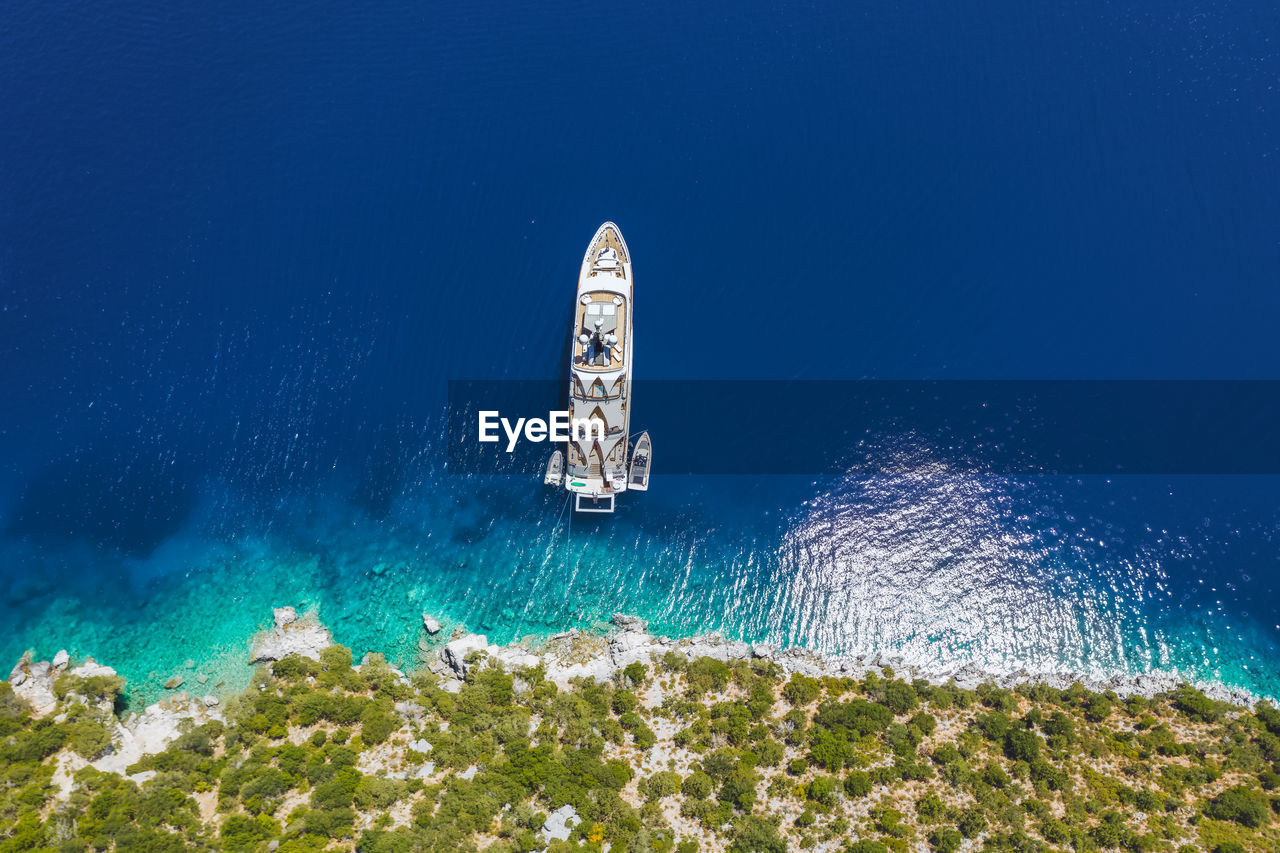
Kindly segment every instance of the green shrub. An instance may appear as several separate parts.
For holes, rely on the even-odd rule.
[[[963,836],[956,828],[944,827],[933,830],[927,838],[931,848],[942,853],[956,853],[960,848],[963,842]]]
[[[895,713],[899,715],[908,713],[917,707],[918,697],[914,687],[906,682],[894,680],[885,685],[883,703]]]
[[[648,778],[647,792],[650,799],[658,799],[670,796],[681,790],[682,784],[681,778],[677,773],[669,771],[659,771]]]
[[[109,730],[101,723],[96,720],[88,718],[82,718],[66,723],[67,735],[66,746],[84,758],[92,760],[102,755],[111,744],[111,738]]]
[[[980,809],[972,808],[963,812],[957,826],[962,835],[967,838],[972,839],[984,832],[987,827],[987,818]]]
[[[806,706],[815,700],[821,693],[821,683],[816,679],[795,673],[783,688],[783,695],[792,706],[799,707]]]
[[[689,663],[686,668],[686,675],[690,692],[696,697],[708,692],[723,690],[728,684],[731,672],[728,666],[723,662],[709,657],[701,657]]]
[[[889,853],[889,849],[885,843],[868,839],[864,839],[855,842],[846,848],[846,853]]]
[[[777,767],[784,756],[784,747],[778,741],[766,737],[756,746],[756,753],[758,757],[758,764],[763,767]]]
[[[778,836],[776,825],[771,821],[754,816],[749,816],[738,824],[732,840],[728,847],[729,853],[787,853],[787,846],[784,840]]]
[[[813,779],[806,788],[806,798],[826,806],[833,806],[837,799],[838,782],[831,776],[820,775]]]
[[[1238,785],[1224,791],[1209,801],[1205,807],[1205,812],[1209,817],[1220,820],[1236,822],[1248,827],[1257,828],[1269,821],[1269,803],[1266,797],[1260,792],[1242,785]]]
[[[936,718],[930,714],[922,711],[913,715],[909,721],[909,725],[915,728],[926,736],[932,735],[936,729],[937,725]]]
[[[1221,713],[1216,703],[1199,690],[1184,684],[1176,691],[1174,706],[1191,718],[1206,722],[1214,722],[1220,718]]]
[[[946,810],[945,805],[936,794],[930,793],[918,799],[915,804],[918,817],[922,823],[935,823],[944,817]]]
[[[370,703],[361,714],[361,739],[368,744],[377,744],[385,742],[391,733],[399,728],[400,722],[390,711],[374,703]]]
[[[720,802],[730,804],[746,812],[751,811],[756,799],[756,785],[758,781],[758,777],[750,768],[739,766],[733,769],[725,779],[718,794]]]
[[[1013,729],[1006,733],[1004,740],[1004,752],[1011,760],[1031,763],[1039,759],[1041,739],[1035,732],[1028,729]]]
[[[647,675],[647,670],[644,664],[636,661],[627,665],[623,670],[623,675],[634,685],[641,685],[645,682]]]
[[[714,785],[713,781],[710,776],[703,772],[697,771],[684,779],[681,786],[682,793],[687,797],[694,799],[704,799],[710,795]]]
[[[859,770],[854,770],[849,772],[844,781],[844,788],[847,795],[854,798],[864,797],[871,792],[873,786],[870,776],[866,772]]]
[[[295,654],[291,654],[271,664],[271,673],[278,678],[289,680],[299,680],[318,671],[315,662]]]

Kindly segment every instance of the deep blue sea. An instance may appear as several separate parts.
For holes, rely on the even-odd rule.
[[[655,435],[655,483],[609,520],[572,519],[536,477],[480,477],[449,469],[442,445],[447,380],[558,378],[581,252],[602,220],[618,222],[635,258],[637,379],[1280,379],[1280,6],[1245,2],[893,3],[293,3],[7,1],[0,9],[0,665],[65,648],[117,666],[141,700],[188,660],[229,687],[245,683],[247,638],[282,603],[316,609],[341,642],[415,666],[424,611],[500,640],[593,624],[626,610],[677,636],[708,631],[829,651],[889,652],[926,666],[973,660],[996,671],[1172,672],[1280,696],[1280,476],[990,476],[909,435],[892,436],[847,474],[819,476],[662,476],[662,448],[706,435]],[[817,441],[849,425],[818,424],[796,438]]]

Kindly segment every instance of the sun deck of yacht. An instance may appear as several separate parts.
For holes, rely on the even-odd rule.
[[[627,339],[627,315],[629,306],[625,297],[612,292],[594,291],[580,297],[574,335],[573,368],[596,372],[613,371],[625,368],[628,355],[625,344]],[[583,334],[591,335],[596,332],[616,336],[616,341],[608,347],[606,353],[580,341],[577,337]]]

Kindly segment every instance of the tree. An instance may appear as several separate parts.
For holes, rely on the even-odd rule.
[[[896,714],[906,714],[918,706],[918,696],[913,686],[902,681],[891,681],[885,685],[883,703]]]
[[[1237,785],[1222,792],[1207,803],[1204,811],[1209,817],[1220,820],[1236,822],[1251,828],[1256,828],[1265,824],[1269,818],[1269,805],[1266,797],[1260,792],[1242,785]]]
[[[844,787],[847,795],[851,797],[863,797],[870,793],[872,787],[872,783],[869,774],[860,770],[852,770],[844,780]]]
[[[956,853],[962,844],[963,836],[956,828],[944,827],[933,830],[928,836],[928,840],[932,848],[940,853]]]
[[[816,679],[796,673],[791,676],[789,681],[783,688],[783,694],[790,704],[796,707],[806,706],[815,700],[821,693],[821,683]]]
[[[670,771],[659,771],[648,778],[647,791],[649,799],[658,799],[675,794],[681,787],[681,779],[677,773]]]
[[[833,806],[836,802],[837,782],[832,776],[819,775],[807,785],[806,798],[826,806]]]
[[[721,802],[729,803],[746,812],[750,812],[756,800],[756,785],[758,781],[757,775],[749,767],[739,766],[732,770],[721,787],[718,798]]]
[[[1006,755],[1012,760],[1033,763],[1039,758],[1041,738],[1034,732],[1027,729],[1013,729],[1006,734],[1004,748]]]
[[[755,816],[748,816],[739,825],[732,841],[728,848],[729,853],[787,853],[787,846],[784,840],[778,836],[776,827],[771,821]]]
[[[694,799],[703,799],[709,796],[713,788],[713,781],[710,776],[698,770],[684,779],[681,788],[682,793],[687,797]]]
[[[627,665],[623,670],[623,674],[633,685],[640,685],[645,681],[647,673],[645,665],[638,660]]]

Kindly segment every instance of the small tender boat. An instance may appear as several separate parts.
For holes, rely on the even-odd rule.
[[[628,488],[635,491],[647,491],[649,476],[651,452],[651,444],[647,431],[642,433],[635,445],[631,458]]]
[[[552,455],[547,464],[544,479],[544,484],[559,488],[564,483],[563,458],[563,452],[557,449]]]
[[[603,428],[583,435],[571,434],[564,456],[563,484],[573,494],[575,511],[613,513],[616,498],[630,488],[647,489],[649,449],[647,433],[644,437],[643,474],[638,487],[632,486],[629,432],[631,385],[633,362],[632,268],[630,252],[616,224],[607,221],[595,232],[582,261],[573,316],[569,384],[569,421],[589,419]],[[560,451],[549,462],[545,482],[552,485],[551,470]]]

